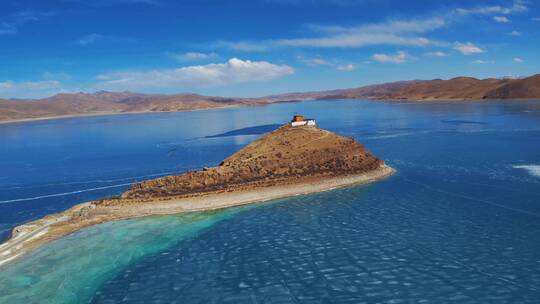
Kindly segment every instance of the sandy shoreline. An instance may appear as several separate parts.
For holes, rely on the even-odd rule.
[[[111,221],[155,215],[161,215],[214,210],[240,206],[248,204],[306,194],[327,191],[348,186],[371,183],[391,175],[396,171],[389,166],[381,165],[378,169],[362,174],[320,179],[305,179],[298,183],[256,188],[243,191],[236,191],[219,194],[210,194],[187,198],[163,200],[156,200],[147,202],[116,206],[96,206],[93,202],[89,202],[77,205],[61,213],[50,215],[43,218],[14,228],[10,239],[0,245],[0,267],[17,259],[25,254],[42,246],[51,241],[62,237],[89,226]],[[92,214],[82,216],[81,215],[90,209]]]
[[[211,107],[205,108],[191,109],[172,111],[142,111],[120,112],[99,112],[78,114],[74,114],[53,116],[47,116],[31,118],[25,118],[9,120],[0,120],[0,125],[5,124],[10,124],[32,122],[41,121],[56,120],[72,118],[95,117],[107,116],[128,115],[148,114],[169,113],[191,112],[209,110],[214,110],[219,109],[241,107],[241,105],[227,105],[219,107]]]
[[[31,122],[40,121],[55,120],[72,118],[93,117],[105,116],[126,115],[148,114],[153,113],[168,113],[189,112],[198,111],[219,109],[239,107],[260,106],[262,105],[227,105],[220,107],[211,107],[207,108],[191,109],[172,111],[144,111],[122,112],[102,112],[78,114],[39,117],[8,120],[0,120],[0,125],[5,124],[10,124]],[[487,102],[510,101],[540,101],[540,99],[531,99],[527,98],[519,99],[378,99],[374,98],[356,99],[338,99],[339,100],[349,100],[351,101],[360,100],[396,102],[422,102],[427,103],[450,102],[454,102],[458,103],[463,102]],[[307,99],[303,100],[277,101],[270,102],[265,105],[270,105],[276,103],[290,103],[306,101],[324,101],[324,99]]]

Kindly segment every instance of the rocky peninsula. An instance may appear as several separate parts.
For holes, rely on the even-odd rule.
[[[50,215],[38,220],[13,228],[11,239],[0,245],[0,266],[14,260],[27,252],[48,242],[89,226],[109,221],[153,215],[178,213],[220,209],[291,196],[330,190],[335,188],[375,181],[393,174],[394,170],[366,150],[362,145],[351,138],[340,136],[312,125],[294,126],[287,124],[251,143],[226,159],[218,166],[197,171],[137,183],[120,196],[77,205],[61,213]]]

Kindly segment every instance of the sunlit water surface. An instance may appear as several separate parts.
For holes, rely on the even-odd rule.
[[[52,243],[18,261],[0,269],[0,303],[346,303],[537,303],[540,298],[540,111],[539,102],[445,103],[430,104],[353,101],[326,101],[280,104],[264,107],[228,109],[194,112],[81,118],[0,126],[0,228],[4,239],[12,227],[81,202],[120,193],[132,182],[217,164],[225,157],[298,112],[315,117],[321,127],[355,138],[399,171],[397,175],[378,183],[217,212],[143,218],[104,224],[89,228]]]

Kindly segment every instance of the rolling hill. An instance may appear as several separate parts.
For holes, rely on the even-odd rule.
[[[113,92],[101,91],[91,94],[84,93],[68,94],[58,94],[48,98],[33,100],[0,100],[0,121],[8,121],[68,116],[91,115],[140,112],[171,112],[248,105],[256,105],[265,104],[261,100],[237,98],[211,97],[194,94],[163,95],[159,94],[143,94],[128,92]]]
[[[404,81],[367,86],[358,88],[302,93],[294,93],[270,96],[266,98],[271,101],[293,101],[311,99],[373,99],[426,101],[431,100],[471,100],[494,99],[540,99],[540,74],[529,77],[518,79],[496,79],[494,78],[482,80],[470,77],[459,77],[448,80],[426,80]]]
[[[447,80],[422,80],[404,81],[373,85],[355,88],[324,91],[289,93],[258,98],[233,98],[205,96],[196,94],[177,94],[173,95],[157,94],[145,94],[129,92],[115,92],[101,91],[93,93],[58,94],[48,98],[34,100],[6,99],[0,99],[0,122],[34,119],[52,118],[69,116],[143,112],[168,112],[229,107],[263,105],[275,102],[290,102],[306,100],[345,99],[398,100],[425,101],[454,100],[488,100],[505,99],[509,100],[530,99],[540,99],[540,74],[529,77],[517,79],[479,79],[468,77],[459,77]]]

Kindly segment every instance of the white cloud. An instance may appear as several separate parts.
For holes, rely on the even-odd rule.
[[[501,23],[508,23],[511,21],[505,16],[494,16],[493,18],[496,22]]]
[[[283,47],[310,48],[359,48],[368,46],[383,45],[409,46],[422,47],[433,45],[444,47],[452,47],[451,43],[435,40],[425,35],[459,21],[463,16],[489,15],[499,22],[510,22],[509,15],[525,12],[528,8],[525,0],[515,0],[509,5],[480,6],[473,8],[458,8],[431,18],[404,20],[390,20],[380,23],[355,26],[325,25],[308,25],[304,27],[314,34],[297,37],[251,41],[219,41],[214,43],[214,47],[222,47],[237,51],[266,51],[271,49]],[[275,0],[279,1],[299,1],[303,2],[308,0]]]
[[[328,37],[318,38],[285,39],[274,42],[278,46],[298,47],[333,48],[343,48],[360,47],[378,45],[389,45],[420,46],[425,46],[436,43],[424,37],[405,37],[393,34],[368,34],[358,33],[356,34],[345,34]]]
[[[352,71],[356,69],[356,67],[352,64],[347,64],[343,65],[339,65],[335,68],[339,71]]]
[[[319,57],[311,58],[306,58],[302,56],[298,56],[297,59],[302,62],[308,66],[312,67],[321,66],[325,66],[332,67],[339,71],[351,71],[356,69],[356,67],[352,64],[339,64],[336,60],[330,61]]]
[[[214,46],[227,48],[231,50],[248,52],[255,51],[266,51],[273,48],[280,47],[293,47],[316,48],[358,48],[367,46],[382,45],[396,45],[421,47],[429,45],[436,45],[439,43],[423,37],[404,37],[393,34],[343,34],[333,36],[317,38],[300,38],[292,39],[270,40],[255,42],[250,42],[246,41],[240,42],[227,42],[223,41],[214,44]]]
[[[61,84],[59,81],[55,80],[30,81],[22,82],[17,82],[8,80],[0,83],[0,94],[11,97],[22,98],[40,96],[44,95],[48,95],[56,93],[60,90]]]
[[[294,73],[294,69],[286,65],[278,65],[263,61],[252,61],[233,58],[224,63],[182,67],[175,69],[168,69],[144,71],[111,73],[97,76],[98,86],[106,88],[120,89],[135,88],[148,88],[194,86],[200,87],[209,86],[218,86],[257,81],[267,81],[283,77]]]
[[[383,63],[395,63],[400,64],[409,61],[415,60],[416,58],[403,51],[399,51],[395,54],[374,54],[372,57],[373,60]]]
[[[336,26],[307,25],[307,29],[315,33],[317,37],[304,37],[284,39],[278,39],[258,41],[219,41],[212,44],[216,47],[222,47],[238,51],[265,51],[273,48],[286,47],[329,48],[356,48],[375,45],[399,45],[423,47],[429,45],[439,45],[443,43],[420,36],[419,34],[430,32],[442,27],[446,25],[446,21],[442,18],[428,18],[430,19],[410,20],[406,21],[400,20],[394,20],[382,23],[348,27]]]
[[[96,33],[91,33],[93,34],[89,34],[82,37],[77,40],[77,44],[85,46],[96,42],[104,38],[104,36]]]
[[[473,62],[473,63],[478,64],[487,64],[490,62],[483,60],[476,60],[474,61]]]
[[[46,72],[44,73],[43,73],[42,77],[47,80],[68,80],[72,78],[73,77],[69,74],[64,72]]]
[[[0,90],[21,90],[25,89],[30,90],[36,90],[56,88],[60,87],[60,82],[55,80],[34,81],[22,82],[15,82],[8,80],[9,81],[0,82]]]
[[[475,54],[482,53],[485,51],[484,50],[470,42],[464,43],[456,42],[454,46],[454,49],[460,52],[464,55],[470,55]]]
[[[436,18],[404,20],[391,20],[383,23],[369,24],[351,27],[335,26],[308,25],[307,28],[315,32],[336,33],[395,33],[393,34],[402,33],[424,33],[433,31],[447,25],[447,23],[445,19],[441,17],[434,17]]]
[[[434,52],[430,52],[426,53],[427,56],[436,57],[445,57],[449,55],[445,52],[440,51],[436,51]]]
[[[335,64],[325,59],[317,57],[313,58],[306,58],[302,56],[299,56],[296,58],[308,66],[312,67],[317,66],[332,66]]]
[[[212,43],[213,47],[230,49],[230,50],[246,52],[261,52],[269,50],[268,41],[253,42],[247,41],[219,41]]]
[[[281,39],[273,42],[282,46],[305,47],[360,47],[374,45],[395,45],[424,46],[438,43],[425,37],[417,36],[417,34],[429,32],[433,31],[446,25],[446,21],[442,18],[428,18],[430,19],[397,20],[393,20],[382,23],[348,27],[311,25],[307,27],[315,32],[324,35],[321,37],[309,38]]]
[[[531,19],[534,21],[540,21],[540,17],[536,17]]]
[[[522,33],[518,31],[514,31],[516,30],[513,31],[509,33],[507,33],[511,36],[513,36],[517,37],[522,35]]]
[[[481,6],[471,9],[466,9],[460,8],[456,10],[457,14],[466,15],[476,14],[481,15],[499,14],[510,15],[508,14],[520,13],[528,11],[528,8],[525,1],[519,0],[515,0],[511,6]]]
[[[82,46],[85,46],[99,42],[118,43],[131,43],[136,41],[136,39],[127,37],[111,36],[102,35],[97,33],[92,33],[87,35],[83,36],[76,41],[76,43]]]
[[[53,12],[43,12],[28,10],[23,10],[4,17],[2,22],[0,22],[0,36],[7,35],[12,35],[17,33],[20,27],[24,26],[26,23],[39,21],[45,17],[50,17],[56,14]]]
[[[5,35],[9,35],[16,34],[18,30],[16,26],[12,24],[3,22],[1,23],[0,24],[0,36]]]
[[[108,3],[122,3],[133,4],[137,3],[153,5],[162,5],[162,3],[161,1],[153,0],[107,0]]]
[[[513,62],[518,63],[523,63],[524,61],[524,60],[518,57],[514,57],[516,58],[513,58]]]
[[[218,54],[213,52],[210,53],[194,52],[181,53],[181,54],[177,53],[167,52],[167,56],[179,61],[197,61],[206,60],[218,57]]]
[[[365,3],[365,0],[265,0],[265,2],[276,4],[287,5],[314,5],[318,6],[323,5],[328,5],[345,7],[352,6]]]
[[[154,0],[94,0],[90,1],[86,0],[69,0],[74,2],[78,2],[84,5],[90,6],[101,7],[106,7],[120,5],[124,5],[143,4],[157,6],[163,5],[162,1]]]

